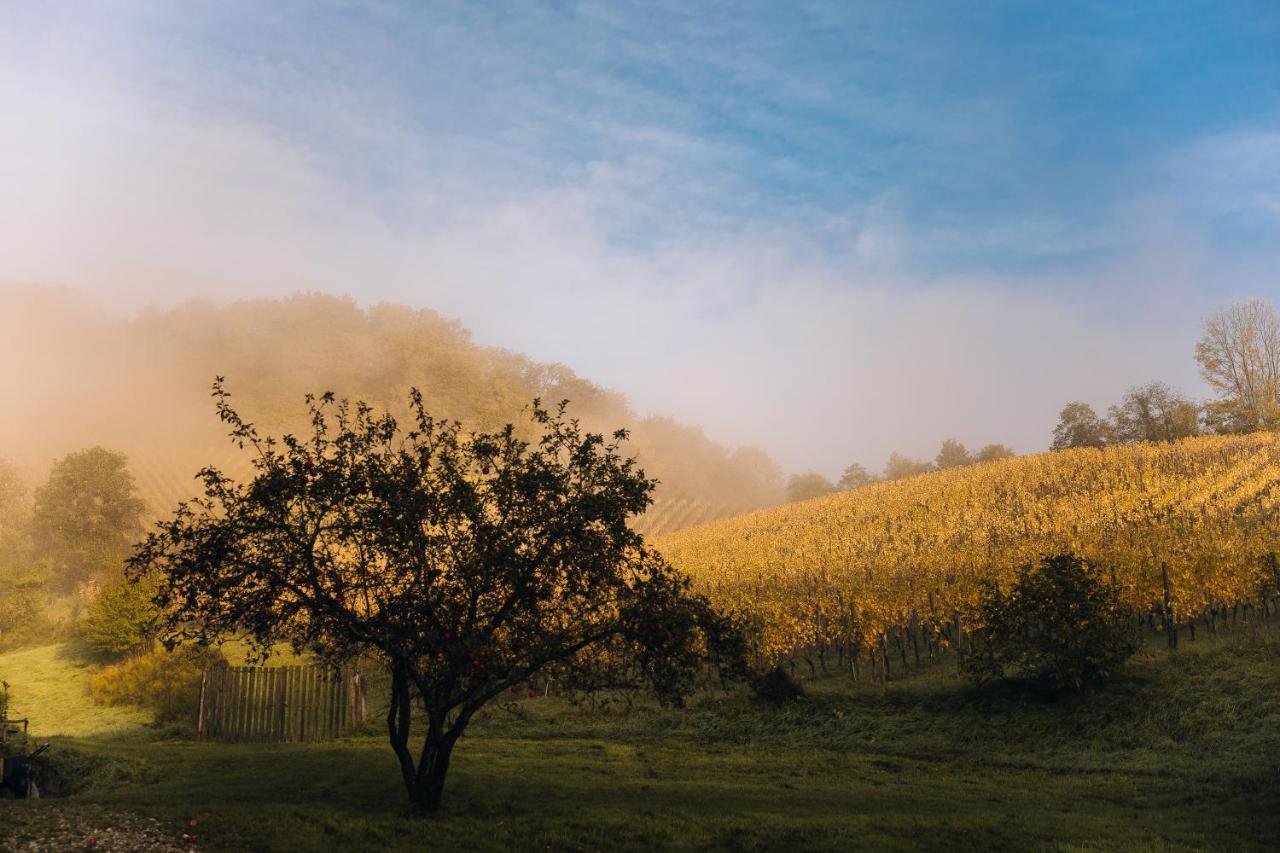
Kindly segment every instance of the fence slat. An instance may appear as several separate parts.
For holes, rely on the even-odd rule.
[[[351,668],[335,668],[326,666],[234,667],[221,663],[211,667],[202,674],[204,700],[197,712],[197,729],[204,739],[273,742],[304,742],[341,738],[363,723],[367,712],[359,672]]]

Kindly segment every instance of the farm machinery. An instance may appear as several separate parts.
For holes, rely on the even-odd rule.
[[[8,795],[18,798],[34,798],[39,796],[39,790],[34,780],[32,769],[34,760],[51,746],[48,742],[32,750],[28,729],[30,720],[23,718],[11,718],[7,716],[8,700],[8,683],[4,687],[5,696],[4,713],[0,713],[0,796]]]

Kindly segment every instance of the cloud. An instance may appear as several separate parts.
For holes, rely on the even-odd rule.
[[[753,112],[743,124],[754,132],[785,134],[801,106],[822,118],[844,109],[860,116],[855,128],[918,126],[930,116],[870,93],[848,106],[770,59],[781,47],[760,33],[759,53],[716,47],[692,73],[690,97],[581,66],[557,67],[551,51],[500,58],[501,46],[446,27],[423,38],[455,59],[474,46],[485,85],[508,87],[489,96],[457,74],[427,78],[423,92],[391,80],[404,58],[385,42],[387,30],[413,21],[352,22],[350,56],[301,22],[303,40],[224,68],[184,57],[175,28],[188,27],[145,4],[127,26],[102,21],[32,47],[0,40],[0,97],[8,121],[0,152],[0,279],[73,284],[117,312],[199,296],[223,300],[312,289],[429,306],[461,319],[481,341],[570,365],[591,379],[625,391],[641,409],[701,423],[721,441],[765,446],[791,469],[813,467],[832,475],[855,459],[877,469],[892,448],[927,457],[947,435],[976,445],[999,440],[1027,452],[1045,447],[1060,405],[1079,397],[1104,407],[1130,384],[1159,379],[1200,392],[1191,355],[1199,319],[1229,288],[1246,292],[1269,281],[1257,269],[1233,265],[1159,190],[1110,204],[1089,229],[1053,208],[953,225],[942,215],[922,223],[911,186],[875,186],[841,201],[789,197],[784,160],[762,156],[741,134],[708,130],[713,102]],[[1224,211],[1240,197],[1268,210],[1274,136],[1262,134],[1224,140],[1176,163],[1178,195]],[[960,107],[939,116],[938,133],[960,147],[923,153],[922,169],[974,167],[973,181],[1008,147],[966,162],[988,137],[1017,134],[1006,102],[994,97],[978,115],[992,127],[965,129]],[[1005,256],[1079,255],[1088,262],[1048,269],[926,268],[920,257]],[[819,121],[793,142],[797,151],[824,148],[837,131]],[[656,74],[673,76],[686,67],[676,47],[655,54]],[[294,19],[268,16],[249,43],[271,38]],[[686,48],[716,40],[689,20]],[[902,162],[870,150],[864,169]],[[1197,190],[1194,176],[1220,175],[1213,193]],[[538,19],[530,31],[555,39],[556,22]],[[814,162],[797,156],[793,166],[806,182]],[[754,87],[774,93],[757,102],[743,94]],[[617,29],[602,7],[595,27]],[[619,48],[637,57],[644,38]]]

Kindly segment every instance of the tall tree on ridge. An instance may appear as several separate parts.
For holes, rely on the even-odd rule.
[[[1058,424],[1054,430],[1051,450],[1088,447],[1099,448],[1106,446],[1109,440],[1108,427],[1089,404],[1078,401],[1067,404],[1061,411]]]
[[[1280,317],[1271,302],[1258,298],[1230,303],[1205,321],[1203,334],[1196,347],[1196,357],[1203,378],[1219,395],[1219,399],[1205,406],[1207,418],[1214,429],[1221,432],[1243,432],[1280,427]]]

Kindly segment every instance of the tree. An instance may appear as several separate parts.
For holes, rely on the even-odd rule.
[[[997,461],[1015,456],[1014,450],[1001,443],[994,443],[984,446],[975,456],[975,461],[979,463],[984,463]]]
[[[934,465],[939,470],[945,470],[949,468],[962,467],[972,464],[974,460],[963,444],[954,439],[948,438],[943,443],[935,458]]]
[[[730,626],[627,523],[650,504],[654,482],[619,450],[625,429],[606,439],[565,416],[565,403],[550,412],[534,401],[535,441],[520,440],[511,424],[495,432],[463,432],[460,423],[432,418],[416,390],[410,394],[411,428],[360,403],[336,402],[332,394],[306,399],[312,425],[308,438],[264,438],[232,408],[220,378],[213,387],[219,414],[236,442],[255,451],[253,480],[239,484],[212,467],[201,471],[205,497],[183,504],[144,541],[129,562],[132,578],[155,578],[165,644],[212,643],[231,632],[244,632],[260,656],[282,640],[336,665],[358,654],[380,660],[391,674],[387,732],[412,806],[432,812],[439,804],[453,748],[476,713],[494,698],[544,673],[559,672],[580,689],[644,683],[675,704],[691,687],[706,648],[732,647]],[[417,758],[409,749],[414,700],[427,724]]]
[[[142,519],[146,504],[137,496],[133,476],[128,472],[126,456],[95,447],[68,455],[55,463],[46,483],[36,491],[32,523],[32,535],[37,556],[50,560],[55,584],[65,592],[78,583],[119,570],[143,528]]]
[[[1124,396],[1120,404],[1110,408],[1110,430],[1115,441],[1119,443],[1135,443],[1145,441],[1171,441],[1196,435],[1199,431],[1199,410],[1197,406],[1163,382],[1152,382],[1146,385],[1132,387]]]
[[[102,587],[79,627],[80,636],[93,651],[109,657],[117,657],[145,649],[152,644],[160,616],[152,600],[155,593],[154,579],[149,578],[140,583],[131,583],[123,578],[118,578]]]
[[[1280,317],[1270,302],[1259,298],[1232,302],[1205,321],[1203,334],[1196,347],[1196,357],[1203,378],[1220,396],[1206,407],[1208,419],[1217,430],[1227,432],[1244,432],[1261,429],[1274,429],[1280,426]]]
[[[875,481],[875,477],[865,467],[857,463],[851,463],[844,471],[836,486],[841,492],[863,487]]]
[[[933,468],[931,463],[915,460],[896,451],[892,451],[884,469],[884,479],[889,480],[895,480],[930,472]]]
[[[1076,401],[1068,404],[1061,411],[1058,425],[1054,429],[1051,450],[1087,447],[1102,448],[1108,443],[1108,428],[1091,406],[1083,402]]]
[[[979,608],[983,627],[976,632],[978,641],[964,660],[967,674],[979,681],[1005,677],[1010,670],[1040,680],[1058,690],[1078,690],[1110,677],[1137,649],[1137,635],[1131,613],[1121,604],[1119,588],[1094,566],[1068,553],[1044,558],[1040,563],[1022,566],[1011,589],[1006,592],[991,582],[983,590]]]
[[[823,496],[837,491],[836,486],[823,476],[812,471],[803,474],[793,475],[788,480],[786,491],[787,501],[792,502],[801,501]]]

